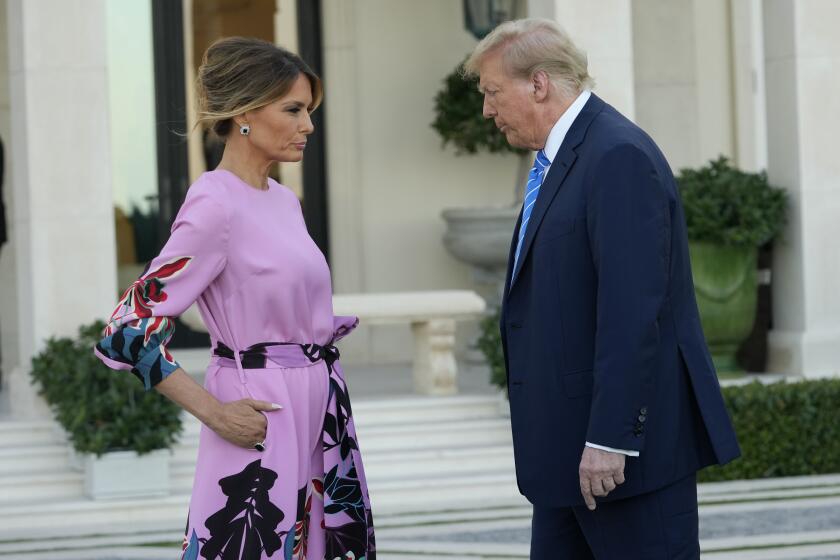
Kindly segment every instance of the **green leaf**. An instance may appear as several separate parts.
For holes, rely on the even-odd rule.
[[[788,201],[786,190],[769,186],[766,173],[747,173],[732,167],[727,157],[721,156],[700,169],[683,169],[676,178],[684,210],[689,240],[704,241],[724,245],[748,246],[759,247],[775,239],[785,225]]]

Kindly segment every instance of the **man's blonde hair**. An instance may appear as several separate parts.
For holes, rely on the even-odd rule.
[[[577,47],[566,32],[556,23],[550,20],[532,18],[505,22],[497,27],[479,43],[464,65],[464,74],[469,77],[478,77],[480,66],[486,56],[496,52],[501,52],[504,65],[511,76],[519,78],[530,79],[537,71],[544,71],[563,96],[571,99],[584,89],[594,87],[594,82],[588,72],[588,65],[586,53]]]

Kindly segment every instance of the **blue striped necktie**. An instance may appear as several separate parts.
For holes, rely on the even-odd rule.
[[[546,167],[551,163],[542,149],[537,154],[533,166],[530,170],[523,205],[522,221],[520,226],[518,240],[515,254],[514,267],[515,272],[524,239],[527,231],[527,226],[543,180]]]

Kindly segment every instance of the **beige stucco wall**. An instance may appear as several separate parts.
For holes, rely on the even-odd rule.
[[[448,255],[441,241],[445,228],[440,212],[447,207],[511,204],[517,164],[515,157],[487,155],[456,157],[452,149],[441,150],[441,140],[429,126],[433,119],[433,99],[444,78],[477,43],[463,27],[462,3],[445,0],[324,0],[324,49],[331,247],[335,289],[337,293],[472,288],[471,270]],[[404,361],[410,354],[410,335],[407,327],[377,328],[373,337],[362,331],[344,343],[346,360]]]
[[[730,0],[633,0],[632,5],[636,122],[650,134],[662,149],[675,172],[681,168],[697,166],[721,154],[735,157],[735,132]]]

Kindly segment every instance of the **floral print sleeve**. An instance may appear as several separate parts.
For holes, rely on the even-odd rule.
[[[165,347],[175,331],[173,318],[184,312],[219,274],[225,266],[228,230],[225,207],[210,185],[195,185],[190,189],[173,225],[169,239],[159,255],[150,264],[146,272],[127,289],[110,317],[104,332],[104,338],[95,346],[95,353],[106,365],[117,370],[129,370],[142,381],[147,391],[177,369],[179,365]]]

